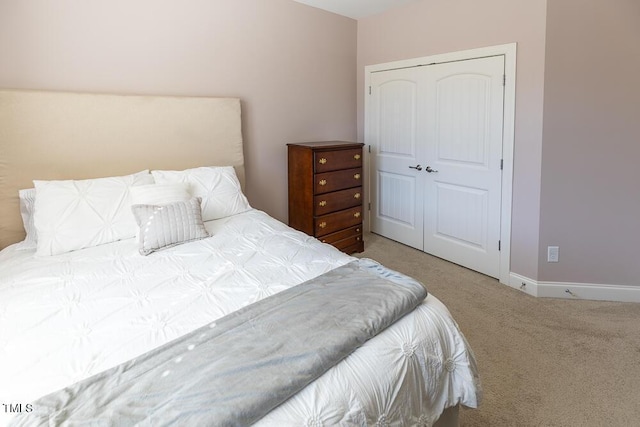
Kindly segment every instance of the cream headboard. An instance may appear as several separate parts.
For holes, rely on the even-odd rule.
[[[134,173],[146,169],[170,169],[177,170],[206,165],[235,165],[240,181],[244,186],[244,174],[240,101],[234,98],[139,96],[0,90],[0,249],[23,239],[24,233],[19,208],[18,189],[33,188],[32,180],[73,179],[85,179]]]

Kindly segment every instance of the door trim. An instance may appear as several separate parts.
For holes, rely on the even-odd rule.
[[[368,146],[371,139],[371,127],[370,110],[368,104],[369,88],[372,73],[400,68],[405,68],[493,56],[504,55],[505,75],[503,133],[503,155],[502,192],[500,230],[500,239],[501,245],[500,256],[499,281],[504,284],[509,284],[510,277],[511,219],[513,170],[513,158],[515,138],[515,111],[516,63],[517,43],[499,45],[447,53],[365,66],[364,91],[365,98],[364,103],[365,110],[364,119],[364,141]],[[370,182],[367,188],[367,201],[371,200],[371,187]],[[370,228],[371,221],[369,209],[368,223]],[[369,171],[368,176],[370,181],[373,171]],[[366,166],[369,169],[370,155]]]

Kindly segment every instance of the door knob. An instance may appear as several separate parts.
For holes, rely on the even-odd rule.
[[[439,171],[433,169],[429,166],[428,166],[425,168],[426,172],[430,173],[434,173]]]
[[[409,166],[409,168],[415,169],[419,171],[423,170],[422,169],[422,168],[419,164],[416,166]]]

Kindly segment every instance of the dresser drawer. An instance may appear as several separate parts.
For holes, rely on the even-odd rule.
[[[317,174],[314,175],[314,193],[317,194],[325,193],[349,188],[361,186],[363,181],[362,168],[351,169]]]
[[[314,197],[314,207],[315,205],[314,215],[318,216],[337,211],[360,205],[362,202],[363,193],[362,192],[362,187],[356,187],[329,193],[327,193],[320,195]]]
[[[352,236],[352,237],[335,242],[330,244],[340,250],[350,254],[354,252],[362,252],[363,249],[357,249],[355,245],[362,244],[362,236]],[[354,248],[352,249],[346,249],[348,248]]]
[[[330,151],[320,151],[314,153],[314,162],[315,172],[318,173],[337,170],[354,168],[362,166],[362,150],[359,148],[355,149]]]
[[[358,206],[350,209],[332,213],[315,218],[314,223],[315,236],[323,236],[352,226],[361,225],[362,221],[362,206]]]
[[[362,225],[353,227],[323,236],[319,238],[322,242],[330,244],[336,248],[349,254],[356,252],[361,252],[364,250],[362,233]]]
[[[328,243],[332,244],[342,240],[353,238],[360,237],[360,239],[355,239],[356,242],[361,240],[362,234],[362,228],[361,224],[356,226],[323,236],[319,239],[324,243]]]

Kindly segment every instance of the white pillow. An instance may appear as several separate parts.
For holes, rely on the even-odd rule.
[[[151,172],[157,184],[180,183],[189,183],[189,190],[192,196],[202,198],[202,215],[203,221],[207,221],[226,217],[247,211],[251,208],[241,189],[240,183],[232,166],[223,167],[202,167],[178,171],[163,171],[155,170]]]
[[[36,195],[34,220],[38,238],[36,255],[43,256],[54,255],[133,237],[136,233],[136,222],[131,212],[130,187],[153,183],[153,178],[147,170],[127,176],[82,180],[52,181],[34,181]]]
[[[157,205],[134,204],[131,208],[140,229],[140,235],[138,239],[140,255],[148,255],[152,252],[192,241],[210,237],[203,223],[201,209],[201,199],[195,197],[186,201]]]
[[[184,183],[172,183],[170,184],[154,184],[135,186],[130,188],[131,196],[131,201],[132,205],[140,204],[153,205],[160,205],[190,200],[191,196],[188,190],[188,184]]]
[[[24,229],[26,233],[26,237],[22,242],[18,243],[17,250],[32,250],[37,248],[37,232],[34,223],[34,211],[36,192],[36,188],[31,188],[29,189],[25,189],[19,190],[19,196],[20,208]]]

